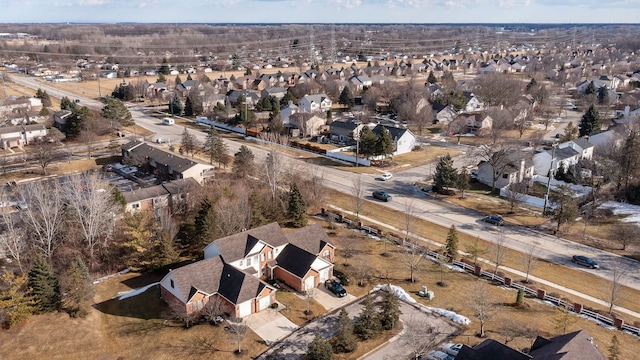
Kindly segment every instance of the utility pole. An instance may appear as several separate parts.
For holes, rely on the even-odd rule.
[[[544,197],[544,203],[542,215],[544,216],[546,214],[546,210],[549,198],[550,191],[550,187],[551,179],[554,173],[554,169],[553,171],[554,165],[555,155],[556,145],[554,144],[552,148],[552,155],[549,172],[548,173],[548,179],[546,193]]]

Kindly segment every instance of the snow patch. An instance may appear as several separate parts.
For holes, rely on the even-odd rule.
[[[449,319],[456,323],[465,325],[469,325],[471,323],[469,319],[466,317],[458,314],[452,311],[447,310],[439,308],[426,307],[428,308],[428,309]]]
[[[446,263],[447,264],[442,264],[449,269],[460,272],[465,273],[466,273],[466,270],[456,265],[454,265]]]
[[[410,303],[416,303],[416,300],[411,297],[404,289],[398,286],[392,285],[390,285],[390,290],[395,296],[404,301]],[[385,285],[377,285],[373,287],[374,292],[375,291],[379,290],[386,291],[387,289],[387,284],[383,284]]]
[[[626,222],[633,223],[640,226],[640,206],[612,201],[609,201],[604,203],[597,208],[602,209],[611,209],[614,215],[629,215],[620,221]]]
[[[120,292],[114,297],[118,300],[123,300],[131,297],[136,296],[146,291],[150,288],[154,286],[159,284],[159,282],[155,282],[147,285],[143,287],[139,288],[129,291],[124,292]]]

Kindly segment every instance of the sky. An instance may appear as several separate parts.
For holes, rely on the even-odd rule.
[[[1,0],[0,23],[57,23],[64,22],[97,23],[136,22],[143,23],[427,23],[637,23],[640,18],[640,0]]]

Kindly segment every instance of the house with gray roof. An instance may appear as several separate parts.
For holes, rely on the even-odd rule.
[[[201,186],[194,178],[185,178],[162,184],[145,188],[122,192],[125,202],[125,211],[132,213],[139,211],[153,211],[157,218],[163,210],[174,210],[178,207],[186,203],[189,196],[199,190]]]
[[[394,144],[394,150],[392,155],[398,155],[406,153],[411,152],[415,146],[416,142],[416,138],[414,134],[409,130],[403,127],[397,127],[379,124],[372,129],[372,131],[376,136],[380,136],[383,128],[389,131],[392,140]]]
[[[555,173],[561,166],[565,170],[575,165],[582,159],[592,159],[594,146],[587,138],[579,138],[559,144],[556,148],[548,150],[541,150],[533,156],[533,160],[535,168],[535,173],[540,175],[547,176],[550,169]]]

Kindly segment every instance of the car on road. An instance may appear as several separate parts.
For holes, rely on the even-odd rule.
[[[373,197],[379,200],[382,200],[387,202],[392,200],[392,196],[386,192],[381,190],[377,190],[372,193]]]
[[[343,297],[347,296],[347,292],[344,288],[339,282],[334,279],[330,279],[325,281],[325,287],[330,291],[336,295],[338,297]]]
[[[599,267],[598,263],[594,260],[588,257],[580,255],[574,255],[572,258],[572,262],[573,262],[580,265],[594,269],[598,269]]]
[[[382,181],[386,181],[391,179],[393,175],[390,173],[387,172],[383,173],[380,177],[380,178]]]
[[[503,218],[499,215],[488,215],[481,220],[490,224],[498,226],[502,226],[504,223],[504,222]]]
[[[464,344],[458,343],[447,343],[442,346],[442,350],[448,354],[452,356],[457,356],[463,345]]]

